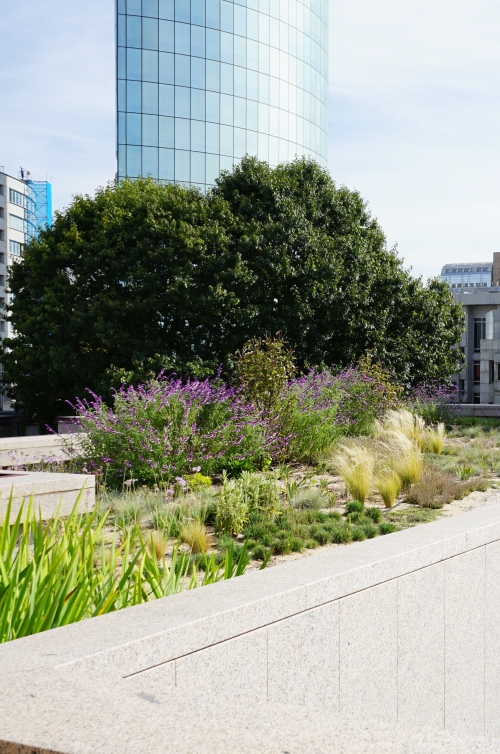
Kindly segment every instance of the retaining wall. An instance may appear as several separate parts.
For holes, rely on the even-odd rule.
[[[342,718],[383,721],[391,726],[425,726],[470,736],[500,737],[500,504],[494,505],[365,542],[325,550],[318,554],[231,580],[0,646],[0,742],[0,752],[134,752],[142,735],[148,752],[206,751],[210,735],[240,723],[255,745],[241,751],[276,751],[269,743],[271,710],[277,729],[300,719],[313,740],[320,716],[329,721],[331,743]],[[202,730],[193,729],[189,709],[198,721],[208,704]],[[275,749],[281,752],[287,735],[285,730]],[[337,751],[333,744],[309,751]]]

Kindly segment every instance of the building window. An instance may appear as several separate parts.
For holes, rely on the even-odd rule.
[[[4,194],[4,185],[2,184],[0,184],[0,195],[3,196]]]
[[[4,231],[2,230],[0,230],[0,241],[3,241],[4,239]]]
[[[4,253],[0,253],[0,264],[5,264],[5,255]]]
[[[474,318],[474,351],[480,351],[480,340],[486,338],[486,318]]]
[[[476,404],[480,404],[480,395],[478,394],[474,394],[473,397],[473,403]]]
[[[24,233],[25,231],[25,220],[17,215],[9,214],[9,226],[11,229],[18,230]]]
[[[465,381],[464,379],[460,379],[459,383],[460,385],[460,397],[461,399],[465,397]]]
[[[5,325],[6,324],[5,321],[1,320],[0,321],[0,332],[5,333],[6,330]]]
[[[474,362],[473,367],[473,382],[475,385],[480,384],[481,380],[480,379],[480,362]]]
[[[489,360],[489,382],[490,384],[494,382],[495,378],[494,361]]]
[[[9,198],[11,203],[24,208],[25,206],[25,195],[13,189],[10,189],[10,193]]]
[[[4,208],[2,207],[0,207],[0,218],[4,219]]]
[[[10,240],[9,243],[9,253],[14,256],[22,256],[23,250],[23,244],[20,243],[16,241]]]

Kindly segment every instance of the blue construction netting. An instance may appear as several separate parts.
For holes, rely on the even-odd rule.
[[[26,232],[27,240],[30,240],[37,235],[40,228],[49,227],[52,225],[52,187],[50,183],[46,181],[39,181],[27,180],[25,183],[27,188],[26,201]]]

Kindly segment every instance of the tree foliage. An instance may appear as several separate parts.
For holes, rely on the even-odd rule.
[[[194,189],[159,184],[147,178],[99,189],[94,197],[77,196],[67,210],[56,215],[55,224],[26,246],[23,262],[13,266],[8,283],[14,296],[9,316],[16,335],[5,342],[2,358],[5,378],[18,405],[43,422],[66,410],[64,401],[84,396],[87,387],[109,399],[111,386],[148,379],[163,368],[199,377],[213,373],[221,362],[231,371],[231,356],[249,340],[281,332],[295,352],[299,371],[314,366],[339,366],[355,363],[368,351],[405,387],[433,379],[447,379],[457,366],[457,352],[452,349],[463,329],[463,317],[446,285],[434,280],[427,286],[406,272],[395,250],[388,250],[382,230],[358,193],[335,185],[326,171],[304,158],[274,169],[253,158],[245,158],[233,172],[222,176],[216,188],[205,197]]]

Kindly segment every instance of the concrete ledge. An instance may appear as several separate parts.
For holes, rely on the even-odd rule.
[[[0,467],[9,467],[35,463],[67,460],[73,456],[68,450],[71,441],[76,449],[79,437],[73,436],[64,438],[59,435],[38,435],[34,436],[9,438],[0,438]]]
[[[67,752],[208,751],[213,728],[231,726],[242,735],[240,751],[358,751],[333,748],[342,719],[352,715],[359,721],[386,721],[390,726],[428,726],[464,736],[500,736],[500,507],[499,503],[388,536],[333,549],[246,576],[5,644],[0,646],[0,741],[15,743],[19,748],[0,748],[0,752],[50,751]],[[294,719],[293,710],[311,713],[300,741],[315,740],[314,720],[330,719],[329,744],[295,747],[277,718]],[[261,723],[266,718],[283,734],[271,745],[265,744],[270,728]],[[220,751],[234,751],[234,739],[229,736]],[[253,735],[254,747],[246,747],[244,729]],[[380,746],[359,751],[404,751]],[[272,712],[276,705],[286,705],[287,713]],[[241,702],[246,711],[232,711]]]
[[[14,522],[23,500],[28,501],[33,494],[35,508],[42,516],[44,520],[51,518],[59,511],[61,515],[69,515],[75,504],[78,497],[82,492],[79,508],[81,512],[89,512],[95,507],[95,479],[94,475],[64,474],[40,472],[4,471],[0,473],[0,520],[4,520],[10,496],[12,491],[12,505],[10,523]]]
[[[490,404],[466,404],[452,403],[446,405],[447,410],[452,414],[458,416],[485,418],[500,418],[500,405]]]

